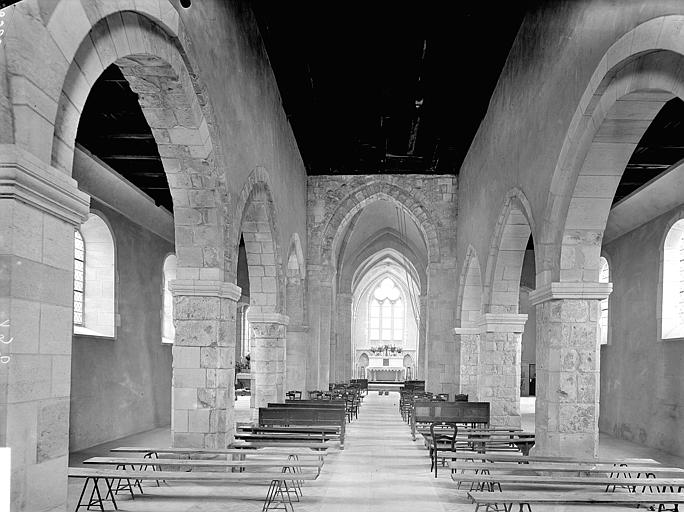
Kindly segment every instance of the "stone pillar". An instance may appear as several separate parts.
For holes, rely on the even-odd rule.
[[[286,340],[289,317],[275,313],[253,313],[248,311],[248,318],[253,337],[250,361],[252,383],[251,387],[252,399],[252,419],[257,419],[259,408],[275,402],[283,403],[285,399]]]
[[[426,353],[427,347],[426,348],[427,315],[427,295],[420,295],[419,300],[419,314],[418,337],[417,358],[415,358],[416,366],[414,370],[414,380],[421,380],[425,378],[426,370]]]
[[[174,298],[174,319],[176,334],[173,349],[173,393],[172,397],[173,417],[172,440],[174,447],[224,448],[234,440],[235,333],[236,305],[241,294],[240,288],[233,284],[221,281],[176,279],[169,284]]]
[[[336,338],[337,354],[335,358],[335,367],[331,368],[332,378],[333,382],[348,382],[352,377],[352,343],[351,339],[352,309],[352,295],[349,293],[337,293],[337,305]]]
[[[306,390],[308,354],[307,345],[309,327],[304,325],[288,325],[287,330],[286,357],[286,390],[299,390],[303,393],[302,397],[308,397]]]
[[[455,371],[459,373],[460,393],[467,394],[470,401],[476,400],[479,396],[479,377],[480,373],[479,364],[480,336],[480,328],[455,328],[454,333],[456,340],[456,347],[457,354],[456,361],[458,366]]]
[[[86,220],[89,210],[89,196],[78,190],[76,182],[69,176],[43,163],[33,155],[13,145],[0,145],[0,333],[5,344],[0,345],[0,439],[0,446],[11,447],[11,511],[16,512],[66,511],[69,440],[70,377],[73,325],[74,228]]]
[[[597,457],[599,437],[598,425],[600,370],[600,339],[599,335],[600,301],[608,297],[612,289],[612,283],[587,282],[583,283],[555,282],[530,292],[530,305],[536,305],[537,329],[536,368],[537,372],[535,429],[536,433],[535,453],[546,455],[566,455],[570,453],[577,457]]]
[[[333,302],[332,285],[334,273],[328,266],[310,264],[307,268],[307,275],[309,276],[308,297],[309,337],[309,352],[307,382],[307,390],[321,389],[327,391],[329,380],[331,333],[332,310]]]
[[[458,286],[456,279],[458,275],[453,266],[441,263],[430,263],[428,267],[429,282],[427,327],[426,336],[426,353],[427,371],[425,375],[426,389],[434,393],[448,393],[452,396],[459,391],[458,375],[455,371],[456,359],[456,344],[453,334],[453,326],[455,325],[456,295],[454,291]]]
[[[485,313],[480,319],[477,325],[480,329],[479,358],[478,401],[490,401],[490,426],[502,426],[521,427],[520,406],[521,342],[527,315],[521,314],[497,313]]]

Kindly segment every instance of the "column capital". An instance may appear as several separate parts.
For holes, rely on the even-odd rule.
[[[607,298],[613,290],[613,283],[587,282],[552,282],[534,290],[529,293],[529,304],[533,306],[552,300],[573,299],[581,299],[579,300],[593,299],[602,300]]]
[[[76,181],[65,173],[45,164],[32,154],[13,144],[0,144],[0,199],[13,199],[22,202],[76,226],[84,222],[88,217],[90,206],[90,196],[78,189]]]
[[[247,316],[247,320],[251,323],[265,323],[278,324],[286,326],[289,324],[289,317],[286,315],[275,313],[252,312],[248,311]]]
[[[505,332],[522,333],[528,317],[528,314],[508,313],[484,313],[479,319],[477,323],[480,333],[489,332]]]
[[[454,334],[457,335],[476,335],[481,333],[480,329],[476,327],[458,327],[453,329]]]
[[[236,302],[241,298],[241,288],[232,283],[222,281],[206,280],[180,280],[176,279],[169,282],[169,289],[174,296],[192,296],[211,297],[226,298]]]
[[[308,325],[288,325],[288,332],[308,332],[310,328]]]

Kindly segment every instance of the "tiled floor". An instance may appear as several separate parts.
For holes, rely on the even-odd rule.
[[[344,451],[335,450],[328,456],[321,475],[317,481],[306,484],[301,502],[295,504],[295,512],[361,512],[372,511],[411,512],[472,511],[475,507],[468,502],[465,491],[458,491],[445,470],[436,480],[429,472],[429,460],[421,440],[412,442],[408,426],[402,422],[398,412],[398,394],[392,393],[383,397],[372,391],[362,405],[358,419],[349,425]],[[267,488],[263,485],[233,486],[186,484],[173,484],[160,487],[145,486],[145,496],[130,500],[121,497],[118,508],[123,511],[205,512],[218,511],[226,512],[260,511]],[[672,456],[636,445],[601,436],[601,454],[605,456],[634,456],[655,458],[669,464],[684,466],[684,459]],[[169,429],[160,429],[103,445],[72,456],[72,464],[92,455],[104,455],[111,446],[126,444],[169,444]],[[524,428],[534,428],[534,399],[523,399],[522,410]],[[589,507],[534,507],[535,512],[587,511],[596,509]],[[74,509],[81,483],[72,481],[69,490],[70,511]],[[248,401],[241,399],[238,404],[237,422],[248,419]],[[611,508],[603,509],[613,511],[634,509]]]

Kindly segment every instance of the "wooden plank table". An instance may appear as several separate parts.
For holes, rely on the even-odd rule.
[[[531,474],[506,474],[496,475],[484,474],[468,475],[452,473],[451,478],[457,483],[468,482],[480,484],[478,490],[485,490],[485,483],[489,491],[493,490],[494,483],[501,489],[501,484],[524,485],[584,486],[598,485],[608,488],[618,486],[627,486],[633,493],[637,487],[647,489],[669,487],[680,490],[684,485],[684,478],[619,478],[608,476],[550,476]]]
[[[290,495],[292,491],[287,485],[287,481],[306,481],[315,480],[319,474],[313,472],[289,473],[277,472],[243,473],[223,472],[187,472],[165,471],[141,471],[78,467],[68,467],[68,478],[80,478],[85,480],[75,511],[76,512],[81,508],[88,510],[92,507],[98,507],[104,511],[104,501],[111,500],[116,510],[115,490],[113,488],[113,480],[120,480],[134,481],[151,480],[178,481],[216,481],[224,483],[252,483],[269,482],[267,495],[264,501],[263,511],[290,506],[290,510],[294,510]],[[104,480],[107,491],[103,499],[98,484],[99,480]],[[88,502],[83,502],[89,484],[93,485]]]
[[[559,473],[578,472],[590,474],[605,473],[616,473],[616,467],[611,465],[562,462],[555,463],[543,462],[523,464],[504,462],[487,463],[469,462],[450,462],[449,466],[452,470],[471,471],[494,471],[507,471],[516,473],[543,472],[554,472]],[[642,466],[638,465],[634,465],[626,468],[630,473],[671,476],[684,476],[684,469],[676,467],[657,466],[649,465]]]
[[[635,458],[598,458],[600,459],[588,458],[560,457],[556,456],[531,455],[523,456],[525,455],[497,452],[486,453],[464,450],[451,453],[453,459],[478,459],[483,461],[498,462],[513,462],[524,463],[537,462],[560,463],[564,462],[588,464],[608,464],[617,466],[624,465],[626,466],[635,464],[645,466],[662,466],[663,464],[653,459]]]
[[[684,493],[613,493],[545,491],[511,491],[503,492],[471,491],[467,494],[475,504],[476,512],[483,506],[488,507],[495,504],[504,504],[506,511],[512,511],[513,505],[518,504],[521,511],[526,504],[529,511],[532,511],[531,505],[544,504],[544,505],[555,504],[569,505],[574,504],[590,504],[594,506],[609,505],[649,505],[653,504],[662,505],[670,504],[679,505],[684,504]]]

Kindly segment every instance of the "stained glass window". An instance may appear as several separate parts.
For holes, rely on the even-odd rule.
[[[83,238],[79,230],[75,230],[74,237],[74,241],[75,245],[74,250],[74,314],[73,321],[75,325],[84,325],[84,293],[85,271],[85,246]]]

